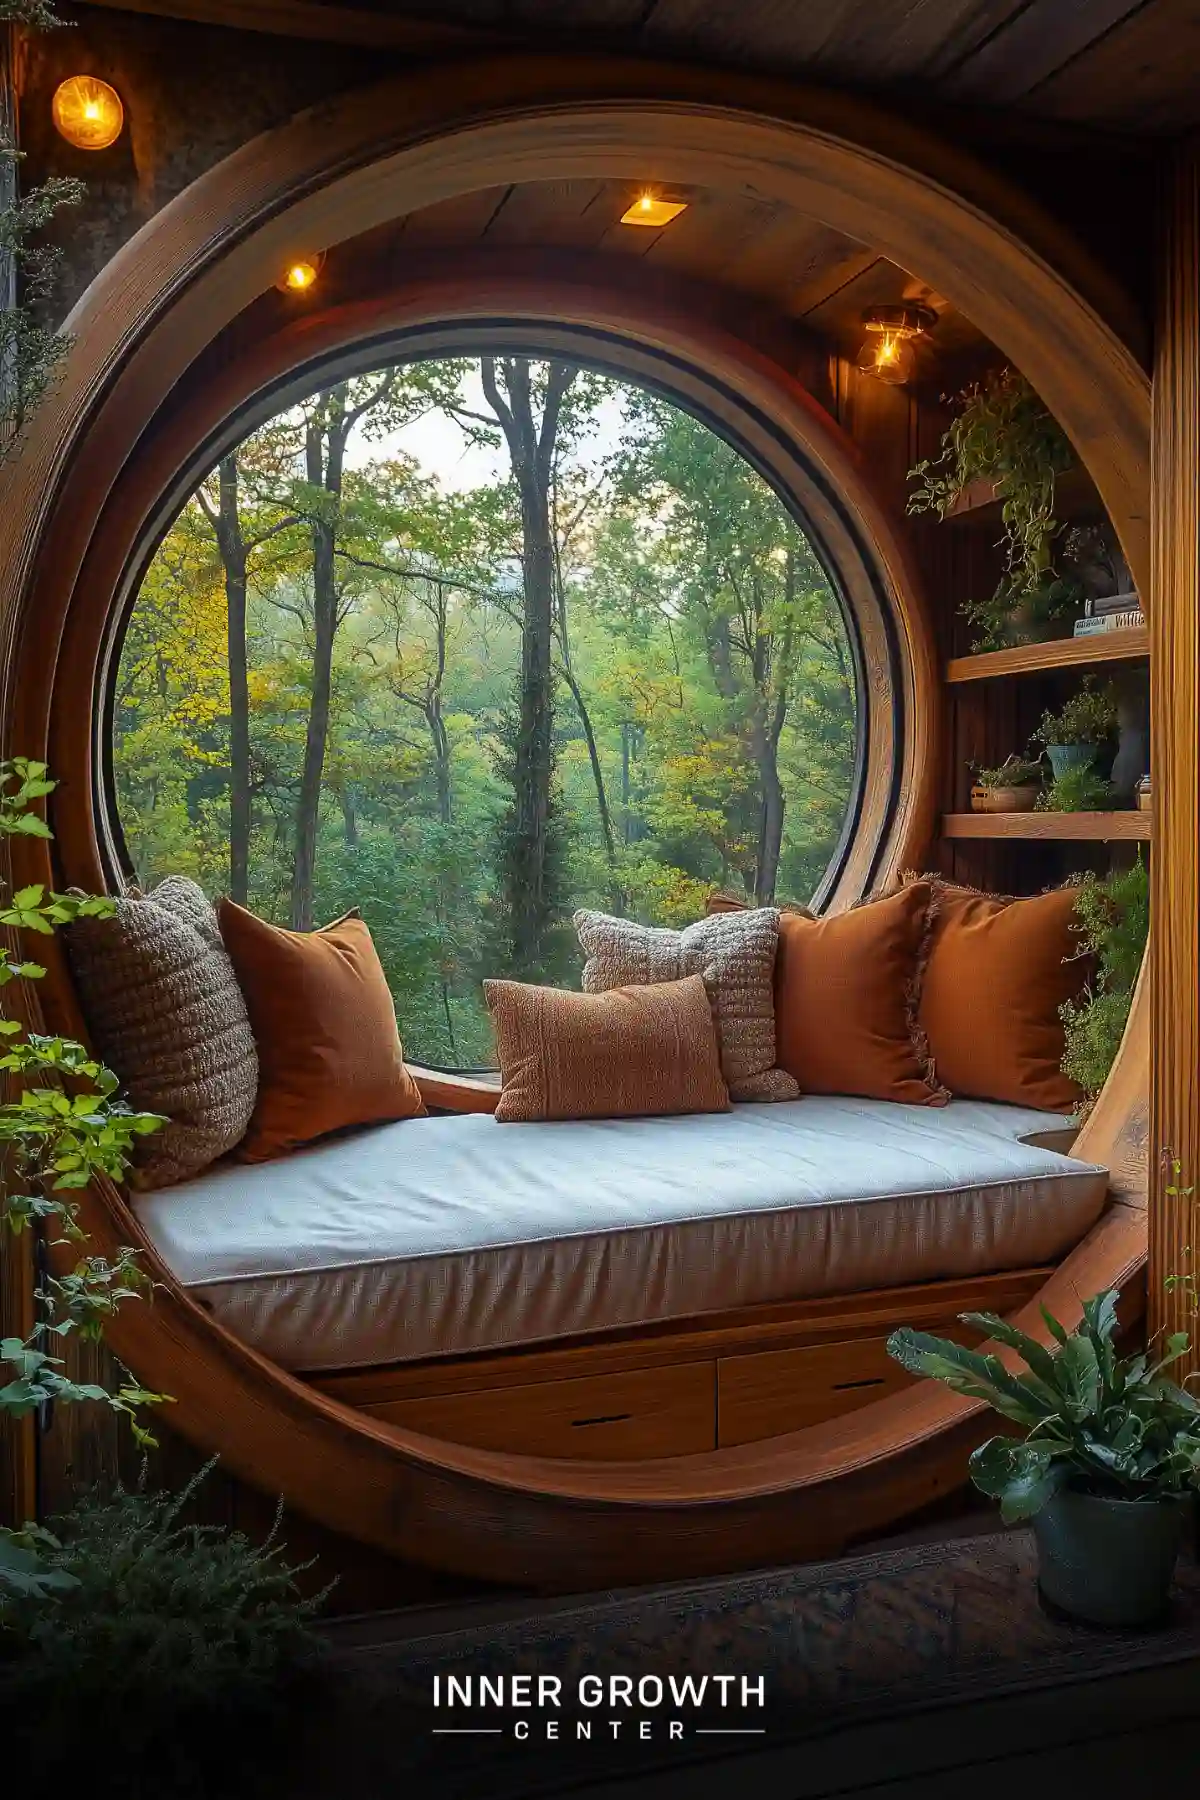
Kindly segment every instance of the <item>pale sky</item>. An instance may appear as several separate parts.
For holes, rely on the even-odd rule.
[[[435,478],[445,493],[464,492],[505,478],[509,471],[507,450],[502,444],[496,449],[470,444],[457,422],[434,410],[399,431],[371,440],[358,431],[348,447],[347,463],[354,468],[403,454],[414,458],[423,474]],[[607,396],[595,410],[593,432],[579,444],[578,460],[587,466],[597,464],[621,445],[623,414],[620,398]],[[477,366],[473,364],[464,387],[464,401],[471,410],[489,412],[478,377]]]

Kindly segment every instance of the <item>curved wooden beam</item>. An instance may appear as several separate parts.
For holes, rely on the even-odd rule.
[[[1025,371],[1061,421],[1098,484],[1142,592],[1146,595],[1148,385],[1133,353],[1107,320],[1126,318],[1119,295],[1035,210],[965,159],[867,106],[773,83],[591,58],[502,61],[421,74],[340,101],[245,148],[177,199],[115,259],[80,304],[66,377],[36,420],[0,516],[6,745],[35,755],[47,746],[68,618],[87,603],[80,576],[108,500],[157,411],[223,327],[269,287],[287,255],[315,243],[332,245],[403,212],[494,181],[607,176],[752,187],[855,235],[939,289]],[[961,1481],[966,1453],[980,1433],[979,1406],[924,1383],[842,1420],[760,1443],[656,1463],[575,1465],[466,1449],[379,1424],[320,1396],[234,1339],[193,1302],[149,1250],[146,1262],[163,1287],[153,1305],[123,1308],[112,1334],[118,1354],[175,1395],[180,1424],[246,1480],[286,1492],[302,1510],[366,1542],[463,1573],[558,1588],[680,1575],[836,1550],[851,1533],[875,1529]],[[1144,1176],[1145,1005],[1139,991],[1119,1063],[1089,1123],[1083,1149],[1116,1168],[1117,1203],[1047,1285],[1042,1298],[1070,1323],[1084,1294],[1134,1279],[1145,1257]],[[120,1193],[103,1187],[86,1196],[85,1221],[101,1253],[145,1239]],[[90,809],[90,784],[71,766],[55,814],[65,823]],[[30,842],[25,866],[33,879],[51,873],[43,848]],[[57,1019],[70,1017],[74,1000],[64,983],[48,992]],[[1021,1323],[1043,1330],[1033,1307]]]

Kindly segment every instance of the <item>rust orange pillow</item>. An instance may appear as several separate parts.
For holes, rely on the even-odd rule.
[[[392,998],[366,924],[352,915],[311,933],[297,932],[271,925],[226,898],[217,907],[221,933],[245,998],[259,1059],[258,1096],[249,1127],[235,1154],[245,1162],[267,1161],[340,1129],[419,1116],[425,1111],[417,1085],[404,1064]]]
[[[1030,898],[997,897],[939,883],[939,898],[920,1001],[920,1018],[939,1080],[953,1093],[1061,1113],[1075,1109],[1082,1092],[1060,1069],[1065,1037],[1058,1007],[1081,994],[1089,973],[1088,959],[1079,957],[1079,937],[1072,929],[1076,888],[1068,887]]]
[[[784,912],[780,919],[775,981],[777,1064],[795,1077],[802,1092],[845,1094],[918,1105],[942,1105],[949,1097],[933,1077],[917,1017],[919,982],[933,892],[928,884],[914,883],[899,892],[819,920],[795,912]]]
[[[579,993],[503,980],[484,981],[484,994],[492,1019],[502,1075],[502,1093],[494,1116],[498,1122],[641,1116],[727,1111],[731,1102],[722,1073],[712,1010],[703,976],[694,974],[677,981],[615,988],[599,993]]]

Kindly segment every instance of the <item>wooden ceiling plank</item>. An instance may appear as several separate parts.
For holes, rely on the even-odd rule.
[[[653,264],[689,270],[707,280],[719,279],[730,264],[735,263],[742,248],[753,243],[763,232],[768,232],[787,209],[782,202],[752,196],[706,192],[697,196],[684,212],[662,232],[648,254]]]
[[[1040,86],[1128,18],[1155,4],[1155,0],[1049,0],[1049,4],[1031,5],[999,30],[952,74],[943,86],[957,99],[980,99],[992,104],[1016,101]]]
[[[417,17],[321,0],[76,0],[77,4],[108,10],[126,11],[242,30],[364,47],[428,53],[449,49],[485,48],[504,41],[504,34],[481,26],[446,22],[442,19]]]
[[[1021,10],[1026,0],[895,0],[881,6],[877,0],[856,0],[855,6],[813,61],[817,71],[853,80],[859,78],[875,82],[927,76],[931,66],[951,52],[951,60],[958,59]]]
[[[404,247],[476,241],[484,236],[511,190],[504,185],[475,190],[407,215],[403,223]]]
[[[1200,121],[1200,4],[1195,0],[1153,0],[1036,89],[1036,110],[1063,121],[1085,121],[1100,118],[1120,129],[1157,136],[1171,136],[1194,128]]]
[[[785,68],[797,74],[808,68],[870,82],[922,74],[952,44],[957,55],[972,47],[1024,4],[1024,0],[809,0],[803,7],[792,0],[659,0],[643,35],[646,45],[720,57],[763,68]]]
[[[556,248],[585,248],[599,241],[617,213],[619,197],[623,201],[624,193],[618,184],[603,180],[554,183],[528,183],[515,186],[506,205],[498,212],[485,233],[488,244],[543,244]]]
[[[843,270],[846,259],[868,254],[866,247],[814,219],[791,210],[773,226],[742,247],[735,258],[730,258],[720,272],[723,280],[735,287],[757,291],[793,311],[796,291],[808,292],[826,270]]]

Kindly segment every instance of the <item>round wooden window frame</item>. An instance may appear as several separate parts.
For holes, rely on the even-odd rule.
[[[90,720],[94,692],[71,636],[85,616],[104,515],[152,419],[218,332],[268,286],[288,255],[315,241],[329,246],[406,211],[494,181],[610,176],[750,188],[779,197],[869,243],[943,292],[1025,371],[1063,424],[1098,484],[1143,595],[1147,592],[1149,382],[1112,320],[1134,338],[1120,295],[1027,203],[965,158],[871,107],[836,96],[729,75],[594,59],[502,58],[417,73],[331,103],[246,147],[192,186],[142,230],[95,282],[71,320],[76,336],[61,384],[33,423],[1,523],[6,749],[37,755],[58,741],[73,703]],[[466,1449],[381,1424],[319,1395],[224,1332],[150,1254],[147,1262],[163,1286],[153,1305],[123,1308],[111,1334],[118,1355],[175,1396],[174,1420],[248,1482],[280,1491],[323,1523],[406,1557],[480,1577],[561,1586],[646,1579],[818,1553],[898,1516],[961,1480],[980,1405],[925,1383],[825,1425],[732,1449],[632,1465],[572,1464]],[[1131,1279],[1144,1259],[1146,1002],[1140,989],[1121,1056],[1080,1145],[1112,1168],[1115,1203],[1039,1296],[1069,1321],[1081,1295]],[[65,764],[54,815],[63,871],[83,870],[93,814],[88,759]],[[84,1221],[101,1253],[144,1239],[122,1194],[101,1185],[86,1196]],[[74,1022],[70,985],[57,961],[44,993],[57,1026]],[[19,878],[53,875],[44,847],[17,845]],[[1034,1307],[1020,1321],[1042,1332]]]
[[[937,777],[939,712],[932,636],[915,570],[853,443],[784,366],[688,311],[635,295],[594,262],[574,277],[548,272],[540,257],[494,259],[446,253],[444,273],[429,270],[392,291],[286,320],[275,313],[239,334],[237,351],[204,356],[143,435],[99,521],[81,575],[81,589],[112,601],[73,609],[65,628],[64,661],[107,698],[111,694],[123,631],[150,555],[182,499],[222,453],[268,416],[325,381],[400,360],[465,353],[471,345],[574,357],[659,390],[709,424],[765,475],[813,541],[838,595],[855,668],[858,738],[853,790],[840,841],[814,903],[838,907],[923,855],[931,834]],[[91,732],[75,684],[54,698],[49,754],[55,768],[94,770],[94,830],[72,813],[59,852],[79,885],[94,885],[127,872],[114,811],[108,704]]]

